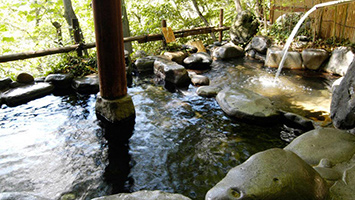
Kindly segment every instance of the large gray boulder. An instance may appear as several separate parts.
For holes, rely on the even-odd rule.
[[[304,199],[311,200],[322,200],[326,199],[328,190],[325,182],[321,176],[310,166],[294,153],[290,151],[274,148],[255,154],[242,164],[230,170],[224,179],[223,179],[207,193],[205,199],[208,200],[224,200],[233,199],[237,200],[248,199],[279,200],[300,200]]]
[[[265,62],[265,66],[274,68],[278,68],[281,61],[283,55],[283,51],[280,49],[276,47],[270,47],[272,48],[268,48]],[[284,64],[283,69],[302,69],[302,60],[301,55],[299,52],[293,51],[288,51],[286,57],[285,63]]]
[[[53,85],[52,85],[48,83],[35,83],[37,84],[28,85],[12,89],[5,92],[2,96],[3,101],[9,106],[16,106],[46,95],[50,94],[53,90],[54,89]]]
[[[180,194],[175,194],[159,191],[150,191],[142,190],[144,191],[140,191],[132,193],[124,193],[108,196],[101,197],[93,199],[94,200],[191,200],[191,199]]]
[[[244,50],[240,47],[232,43],[228,43],[224,45],[223,46],[215,48],[212,54],[212,56],[214,59],[221,60],[226,60],[235,58],[239,58],[244,56]]]
[[[333,128],[321,128],[305,133],[297,138],[284,148],[295,153],[309,164],[313,166],[316,171],[326,180],[328,181],[329,191],[329,199],[340,200],[353,200],[355,192],[355,135],[350,134],[345,131],[338,130]]]
[[[348,69],[355,56],[354,51],[354,49],[350,47],[337,47],[331,54],[331,56],[328,63],[327,64],[324,69],[327,72],[344,76]]]
[[[341,129],[355,129],[355,100],[354,102],[355,94],[355,62],[352,62],[350,67],[348,71],[341,81],[339,85],[334,89],[332,96],[331,109],[330,108],[331,114],[331,118],[335,127]]]
[[[259,23],[254,15],[249,11],[244,10],[237,15],[231,27],[230,31],[231,41],[236,44],[243,44],[243,45],[249,42],[252,37],[257,33],[259,25]]]
[[[272,122],[278,119],[281,113],[277,111],[270,100],[267,98],[251,91],[246,89],[239,88],[229,89],[228,88],[219,92],[216,99],[218,103],[224,112],[229,116],[248,121],[258,123],[267,123]]]
[[[162,58],[157,58],[154,63],[154,72],[158,78],[159,78],[165,81],[178,87],[182,87],[187,86],[191,83],[191,80],[185,67],[179,64],[168,59]]]
[[[204,52],[199,52],[194,54],[184,59],[184,66],[189,69],[193,69],[202,70],[209,69],[213,61],[212,62],[212,57],[208,54]]]
[[[313,70],[318,70],[325,61],[329,58],[329,54],[326,50],[322,49],[304,49],[302,52],[302,54],[303,66],[308,69]]]
[[[298,137],[285,147],[285,150],[289,150],[295,153],[309,164],[314,166],[319,164],[322,159],[326,159],[334,164],[344,162],[350,160],[355,153],[355,136],[350,134],[345,131],[335,129],[331,128],[320,128],[308,132]]]

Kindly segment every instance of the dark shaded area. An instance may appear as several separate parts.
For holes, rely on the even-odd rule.
[[[107,140],[108,152],[108,164],[105,169],[104,175],[104,179],[107,183],[112,189],[111,194],[121,193],[125,193],[130,192],[131,179],[129,181],[129,174],[131,170],[131,157],[129,153],[129,149],[128,139],[132,136],[134,128],[135,122],[135,116],[133,116],[115,124],[109,123],[97,115],[101,119],[100,126],[102,127],[103,135]]]

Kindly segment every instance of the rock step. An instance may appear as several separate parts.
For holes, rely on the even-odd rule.
[[[3,92],[2,98],[5,103],[9,106],[16,106],[41,97],[45,96],[49,94],[54,90],[54,86],[48,83],[35,83],[37,84],[28,85],[12,89],[9,90],[4,93]]]

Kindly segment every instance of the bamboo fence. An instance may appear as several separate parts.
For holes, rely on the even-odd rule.
[[[317,37],[325,39],[331,38],[346,39],[353,43],[355,42],[355,2],[346,4],[331,6],[316,10],[310,17],[312,20],[312,28]],[[332,1],[332,0],[278,0],[274,0],[271,5],[270,14],[270,21],[273,22],[280,16],[286,13],[295,12],[305,12],[317,4]]]

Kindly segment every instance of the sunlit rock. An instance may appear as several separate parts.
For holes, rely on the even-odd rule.
[[[214,86],[202,86],[198,88],[196,92],[199,96],[209,97],[213,97],[217,96],[217,95],[222,89],[220,87]]]
[[[24,73],[20,73],[17,77],[16,80],[17,82],[26,84],[33,83],[34,81],[34,77],[30,74],[23,72]]]
[[[0,90],[6,89],[6,88],[10,87],[11,82],[13,82],[11,78],[3,78],[5,79],[0,79]]]
[[[235,58],[239,58],[244,56],[244,51],[241,47],[237,46],[232,43],[229,43],[220,47],[216,47],[213,52],[212,55],[213,58],[219,60],[226,60]]]
[[[198,75],[197,74],[190,76],[191,78],[191,83],[196,86],[200,86],[209,85],[210,83],[210,81],[208,77],[202,75]]]
[[[180,65],[177,63],[164,58],[159,58],[155,60],[154,65],[154,72],[158,78],[162,79],[163,80],[176,86],[181,87],[189,85],[191,81],[190,76],[189,78],[188,73],[184,66]]]
[[[29,85],[16,88],[9,90],[3,94],[2,98],[5,103],[9,106],[16,106],[20,104],[24,103],[49,94],[53,91],[54,88],[52,84],[46,83],[38,83],[30,85]]]
[[[323,200],[326,198],[328,190],[325,182],[321,176],[310,166],[294,153],[290,151],[274,148],[255,154],[242,164],[230,170],[224,179],[223,179],[207,193],[205,199],[210,200],[235,199],[235,200],[250,199],[277,200],[298,200],[302,199]]]
[[[155,59],[151,57],[144,57],[142,58],[138,58],[135,62],[135,64],[137,68],[137,70],[140,75],[144,75],[153,74],[154,72],[154,63]]]
[[[164,54],[163,55],[167,57],[170,60],[177,63],[182,65],[184,60],[188,55],[188,54],[182,51],[179,51],[175,52],[164,52]]]
[[[54,85],[56,89],[67,89],[71,87],[72,81],[74,77],[73,75],[69,73],[70,74],[51,74],[46,77],[45,82],[50,83]]]
[[[253,123],[267,123],[275,121],[279,118],[280,114],[273,105],[271,101],[267,98],[251,91],[246,89],[239,88],[229,89],[227,88],[218,93],[216,99],[218,103],[224,112],[229,116],[237,118],[243,120],[249,121]]]
[[[272,48],[268,48],[265,62],[265,66],[274,68],[278,68],[281,61],[283,55],[282,50],[276,47],[270,47]],[[283,66],[283,69],[302,69],[302,59],[300,53],[295,51],[288,51],[287,54],[285,62]]]
[[[350,47],[338,47],[334,49],[334,50],[331,54],[329,61],[325,67],[324,70],[330,73],[337,74],[343,76],[344,76],[348,69],[355,56],[354,51],[354,49]]]
[[[331,89],[332,94],[335,90],[340,84],[344,77],[341,77],[339,78],[335,81],[333,83]]]
[[[318,164],[322,159],[326,159],[330,162],[334,164],[344,162],[350,160],[355,153],[355,136],[343,131],[331,128],[320,128],[308,132],[298,137],[285,148],[285,150],[289,150],[294,152],[309,164],[314,166]]]
[[[232,24],[230,31],[231,40],[236,44],[245,44],[250,41],[251,38],[257,33],[259,25],[259,23],[254,15],[249,11],[245,10],[239,13],[238,13],[235,19]]]
[[[332,96],[331,109],[331,116],[333,123],[336,128],[343,129],[355,129],[355,100],[354,102],[355,94],[355,62],[352,62],[350,67],[348,71],[338,86],[336,86],[334,90]]]
[[[344,167],[341,180],[336,181],[335,184],[330,187],[330,198],[328,199],[341,200],[352,200],[354,199],[355,189],[355,163],[354,158],[351,163],[351,165],[343,165]]]
[[[144,200],[142,199],[147,200],[191,200],[191,199],[180,194],[175,194],[159,191],[152,191],[142,190],[144,191],[140,191],[132,193],[124,193],[108,196],[101,197],[93,199],[94,200]]]
[[[199,52],[194,54],[184,59],[184,66],[189,69],[196,69],[200,70],[209,69],[212,63],[212,59],[210,55],[204,52]]]
[[[329,199],[340,200],[352,200],[355,192],[355,136],[347,132],[332,128],[319,128],[306,133],[298,137],[284,149],[294,152],[309,164],[313,166],[316,171],[321,175],[323,179],[327,180],[330,188],[329,193]]]
[[[328,59],[329,55],[329,54],[326,50],[322,49],[304,49],[302,52],[302,54],[303,66],[308,69],[313,70],[318,70],[324,62]]]
[[[99,80],[97,76],[95,77],[90,77],[74,78],[72,84],[73,89],[75,89],[78,93],[87,94],[95,94],[99,92]]]

